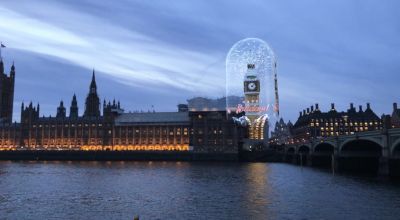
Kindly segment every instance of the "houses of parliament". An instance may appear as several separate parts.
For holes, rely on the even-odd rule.
[[[101,110],[101,102],[97,92],[97,87],[95,75],[95,71],[93,71],[88,93],[85,102],[85,108],[82,115],[79,114],[78,102],[77,97],[73,94],[68,115],[66,104],[61,101],[57,109],[55,117],[40,117],[40,105],[35,106],[31,103],[21,105],[21,123],[12,122],[13,104],[16,69],[13,63],[9,75],[5,73],[4,63],[0,59],[0,107],[0,150],[110,150],[141,151],[182,151],[211,152],[237,152],[240,137],[233,122],[227,119],[225,110],[211,112],[199,110],[189,112],[188,104],[179,104],[177,112],[157,112],[125,113],[119,101],[103,101]]]

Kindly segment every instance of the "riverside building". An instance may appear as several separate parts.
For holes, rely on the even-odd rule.
[[[338,112],[335,108],[335,106],[332,102],[330,111],[325,112],[321,112],[318,104],[309,108],[299,113],[299,118],[293,126],[292,131],[293,138],[291,142],[297,142],[307,140],[314,138],[354,134],[358,132],[378,130],[382,129],[383,124],[381,119],[375,114],[371,108],[369,103],[367,103],[365,111],[360,104],[358,112],[351,102],[350,107],[347,111]]]
[[[40,117],[40,104],[34,106],[32,102],[26,105],[22,102],[21,109],[21,123],[12,123],[12,104],[14,87],[15,69],[13,64],[9,78],[3,71],[3,62],[0,62],[0,68],[3,74],[1,79],[3,84],[0,91],[5,98],[1,99],[0,150],[94,150],[117,151],[187,151],[210,152],[237,152],[239,141],[237,128],[232,121],[227,119],[225,111],[218,110],[213,108],[207,109],[192,109],[190,112],[187,104],[179,104],[177,112],[163,112],[125,113],[119,101],[108,101],[104,100],[101,112],[101,102],[97,92],[97,87],[94,70],[85,102],[85,108],[81,116],[79,112],[77,97],[73,95],[69,109],[69,115],[63,101],[58,105],[56,117]],[[196,98],[193,100],[203,100],[203,98]]]

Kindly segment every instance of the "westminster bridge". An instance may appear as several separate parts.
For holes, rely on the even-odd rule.
[[[345,171],[361,171],[400,176],[400,128],[393,128],[374,131],[361,132],[350,135],[344,135],[333,137],[317,138],[284,146],[284,158],[286,162],[293,162],[302,165],[306,165],[330,167],[334,170]]]

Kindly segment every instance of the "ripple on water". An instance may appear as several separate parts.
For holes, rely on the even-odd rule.
[[[299,219],[396,219],[400,214],[400,185],[374,178],[333,175],[326,171],[283,164],[245,163],[221,163],[131,162],[70,162],[0,162],[0,212],[2,218],[9,219],[130,219],[136,214],[145,219]]]

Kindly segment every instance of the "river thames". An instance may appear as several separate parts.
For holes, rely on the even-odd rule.
[[[142,219],[400,219],[400,184],[388,180],[372,177],[351,176],[338,174],[332,175],[329,171],[278,163],[201,163],[171,162],[16,162],[2,161],[0,165],[0,219],[132,219],[136,214]]]

